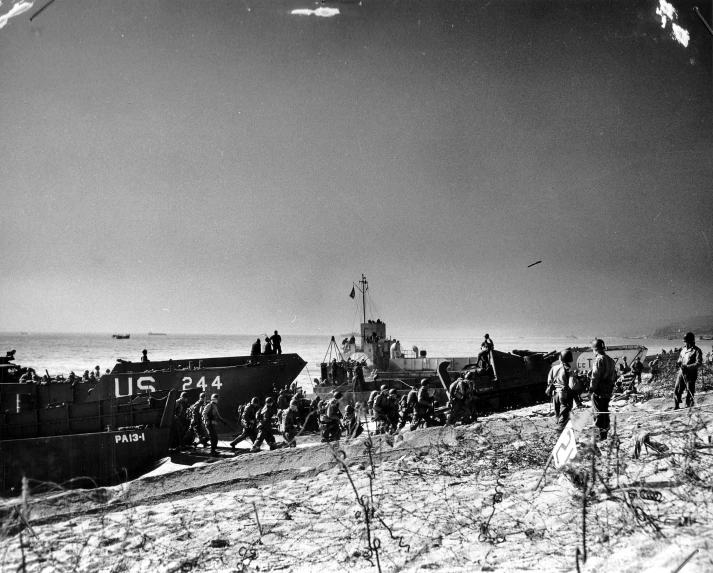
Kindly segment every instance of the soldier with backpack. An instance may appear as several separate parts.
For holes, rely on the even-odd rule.
[[[218,437],[216,427],[219,421],[227,425],[227,423],[220,414],[218,408],[219,394],[213,394],[209,403],[204,408],[202,414],[205,426],[207,427],[210,436],[211,446],[210,456],[218,456],[217,448],[218,442]]]
[[[270,450],[276,449],[277,446],[272,427],[274,416],[278,413],[273,397],[267,397],[264,406],[257,416],[257,425],[258,433],[257,438],[251,450],[252,453],[258,452],[264,440],[268,443]]]
[[[198,438],[200,444],[205,448],[208,443],[209,434],[203,421],[202,412],[206,404],[205,393],[201,393],[198,400],[188,408],[187,415],[189,422],[189,428],[183,439],[193,445],[195,438]]]
[[[387,413],[389,407],[388,400],[389,391],[387,385],[382,385],[380,393],[375,398],[373,403],[374,419],[376,423],[376,433],[385,433],[386,427],[388,426]]]
[[[297,400],[293,399],[290,403],[288,408],[283,410],[280,428],[284,440],[289,447],[296,447],[296,436],[300,433],[299,404]]]
[[[433,399],[429,394],[429,380],[425,378],[420,383],[421,387],[418,393],[416,402],[414,419],[411,425],[411,430],[415,430],[422,425],[429,427],[436,425],[430,413],[433,407]]]
[[[234,450],[237,444],[245,438],[249,438],[254,444],[257,439],[257,414],[259,407],[259,399],[255,396],[243,409],[240,415],[240,419],[243,430],[241,434],[237,436],[234,440],[230,442],[230,447]]]
[[[327,404],[321,416],[322,442],[338,441],[341,436],[340,422],[343,416],[339,408],[339,401],[343,395],[340,391],[336,391],[331,399]]]
[[[447,420],[447,425],[455,425],[455,423],[463,418],[465,411],[466,402],[469,398],[470,393],[470,389],[467,379],[460,377],[450,385],[449,391],[450,401],[449,399],[450,411]]]

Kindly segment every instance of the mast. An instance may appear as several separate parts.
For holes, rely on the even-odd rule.
[[[362,286],[361,290],[362,294],[362,299],[363,299],[362,303],[363,311],[363,323],[366,323],[365,294],[368,287],[368,283],[364,275],[362,273],[362,279],[359,281]]]

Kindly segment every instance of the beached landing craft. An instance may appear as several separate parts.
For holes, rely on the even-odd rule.
[[[435,398],[442,403],[447,401],[447,395],[438,374],[439,364],[448,362],[447,371],[451,381],[470,369],[476,373],[475,387],[483,410],[496,410],[547,400],[545,393],[547,375],[552,363],[558,359],[558,348],[548,352],[534,352],[523,350],[504,352],[492,350],[485,360],[477,355],[462,357],[429,357],[426,351],[415,347],[410,351],[401,350],[394,339],[387,338],[385,321],[367,321],[365,311],[368,283],[363,275],[357,287],[362,294],[362,315],[364,319],[360,326],[361,340],[357,343],[356,337],[345,339],[340,348],[332,338],[328,352],[329,359],[319,364],[323,380],[328,380],[329,386],[315,386],[314,392],[322,397],[339,388],[348,402],[366,401],[370,393],[384,385],[403,394],[418,386],[422,378],[430,379],[430,388],[435,390]],[[626,345],[607,348],[607,352],[618,364],[625,356],[629,363],[637,356],[643,361],[648,350],[644,346]],[[581,375],[590,370],[594,355],[590,347],[572,348],[576,373]],[[347,371],[357,363],[363,364],[365,383],[354,393],[353,383],[348,383]],[[329,362],[336,359],[335,366]]]
[[[243,356],[138,362],[119,361],[110,373],[102,376],[98,382],[77,382],[73,384],[68,381],[16,385],[20,390],[20,396],[10,395],[6,382],[18,382],[20,377],[27,369],[0,357],[0,400],[0,411],[16,408],[15,404],[32,404],[31,408],[42,408],[57,402],[68,402],[79,403],[131,396],[149,392],[175,390],[188,392],[190,401],[194,403],[199,393],[204,392],[209,396],[217,392],[221,397],[220,408],[221,414],[225,419],[237,421],[237,408],[256,396],[262,400],[269,395],[275,395],[277,389],[291,384],[307,364],[297,353],[273,355]]]
[[[110,485],[132,479],[151,469],[159,460],[168,455],[169,438],[177,394],[175,390],[139,396],[80,403],[63,402],[42,408],[34,408],[19,397],[26,396],[27,384],[3,384],[4,407],[8,397],[13,396],[18,401],[14,412],[4,411],[0,423],[0,494],[19,494],[23,477],[30,479],[30,487],[35,488],[39,483],[62,484],[66,487],[90,487],[96,485]]]

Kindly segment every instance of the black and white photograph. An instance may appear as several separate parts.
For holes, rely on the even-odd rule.
[[[704,0],[0,0],[0,573],[474,572],[708,573],[713,563],[713,1]]]

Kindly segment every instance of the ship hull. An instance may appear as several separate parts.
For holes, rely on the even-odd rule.
[[[234,423],[238,421],[238,408],[257,396],[262,402],[265,397],[273,395],[282,387],[291,385],[307,363],[297,354],[272,355],[190,359],[140,363],[118,363],[111,373],[101,377],[95,388],[87,398],[88,401],[135,395],[147,392],[172,389],[188,392],[190,401],[194,402],[200,392],[204,392],[209,396],[215,393],[220,395],[220,412],[223,417]]]
[[[84,434],[0,441],[0,491],[4,494],[16,494],[20,491],[23,475],[30,480],[30,487],[36,487],[39,483],[60,484],[64,487],[93,487],[99,485],[112,485],[132,479],[152,469],[159,460],[168,455],[170,427],[124,431],[114,431]]]
[[[36,408],[4,413],[0,425],[0,491],[4,494],[18,494],[24,476],[30,480],[30,486],[59,484],[65,487],[87,487],[118,483],[138,476],[151,469],[158,460],[167,456],[177,394],[176,390],[136,398],[110,399],[79,404],[60,404],[47,408]]]

